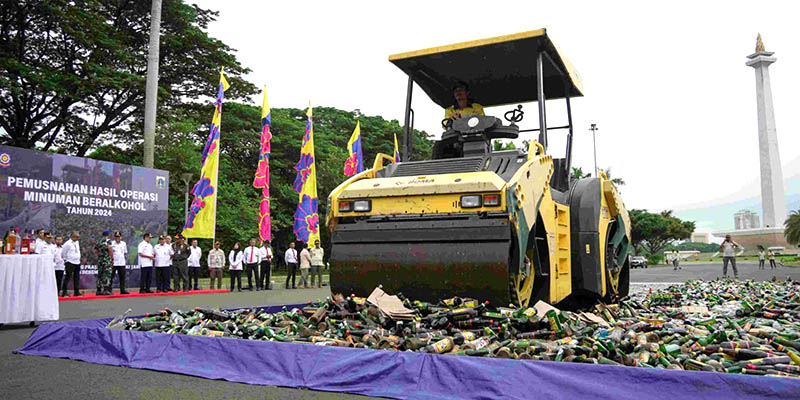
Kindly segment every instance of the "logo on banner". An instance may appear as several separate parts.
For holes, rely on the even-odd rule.
[[[4,153],[0,154],[0,167],[1,167],[5,168],[10,166],[11,156],[7,153]]]
[[[157,176],[156,179],[156,185],[158,189],[164,189],[166,184],[166,178],[163,176]]]

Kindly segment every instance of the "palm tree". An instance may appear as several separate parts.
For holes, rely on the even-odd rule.
[[[800,244],[800,210],[796,210],[791,212],[791,215],[785,220],[784,224],[785,228],[784,233],[786,239],[788,243],[795,245]]]
[[[591,176],[592,175],[588,173],[584,173],[580,167],[572,167],[572,179],[578,179],[587,178]]]
[[[608,179],[617,186],[620,186],[625,185],[625,181],[620,178],[612,178],[611,171],[611,167],[609,167],[604,170],[603,171]]]

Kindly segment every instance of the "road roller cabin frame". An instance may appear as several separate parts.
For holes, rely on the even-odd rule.
[[[575,69],[550,40],[544,29],[391,55],[388,59],[408,75],[408,82],[402,159],[411,160],[413,127],[412,92],[415,82],[433,101],[444,108],[453,104],[452,85],[458,81],[468,82],[477,102],[487,107],[537,101],[539,127],[522,131],[515,125],[521,112],[513,110],[505,114],[509,125],[494,117],[466,116],[451,123],[435,145],[432,160],[396,163],[388,155],[378,154],[372,168],[347,180],[330,194],[331,211],[327,217],[333,245],[331,259],[331,291],[366,295],[380,283],[386,290],[428,300],[457,296],[489,300],[496,305],[515,304],[525,305],[539,299],[554,303],[577,297],[610,297],[627,294],[629,218],[615,186],[604,176],[575,180],[570,179],[572,143],[571,97],[583,96],[582,84]],[[492,152],[491,139],[516,138],[522,132],[538,131],[538,140],[532,140],[528,153],[518,150]],[[546,126],[546,100],[565,99],[568,125],[557,127]],[[548,130],[567,129],[566,157],[554,160],[547,152]]]

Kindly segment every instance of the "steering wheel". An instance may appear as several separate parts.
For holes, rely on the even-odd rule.
[[[453,122],[453,120],[449,118],[444,118],[441,122],[442,126],[444,129],[448,129],[452,126]]]
[[[504,118],[509,122],[512,123],[516,123],[522,121],[524,116],[524,111],[522,111],[522,105],[518,105],[516,109],[513,109],[509,111],[504,114]]]

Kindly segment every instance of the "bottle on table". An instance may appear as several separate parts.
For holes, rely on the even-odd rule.
[[[2,251],[6,254],[15,254],[16,243],[17,239],[16,234],[12,227],[7,233],[4,241],[5,245]]]
[[[21,240],[20,245],[19,254],[28,254],[32,253],[31,250],[31,243],[33,243],[33,241],[30,237],[29,233],[26,231],[23,238]]]

